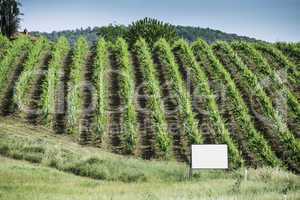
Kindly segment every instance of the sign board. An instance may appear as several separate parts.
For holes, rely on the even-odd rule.
[[[208,145],[192,145],[191,150],[191,168],[194,169],[227,169],[228,167],[228,150],[227,145],[220,144],[214,145],[210,145],[206,144]]]

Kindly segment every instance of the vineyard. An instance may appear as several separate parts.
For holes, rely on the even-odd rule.
[[[73,48],[63,36],[53,43],[42,37],[34,41],[23,35],[12,41],[0,36],[0,113],[4,116],[14,116],[33,124],[42,125],[51,129],[57,134],[69,134],[80,144],[98,147],[114,153],[137,156],[146,159],[174,159],[184,162],[189,160],[190,144],[228,144],[229,162],[231,170],[246,166],[258,167],[265,166],[280,166],[299,173],[300,169],[300,47],[295,44],[277,44],[238,42],[217,42],[211,45],[200,39],[191,44],[182,39],[177,40],[172,45],[164,39],[157,40],[153,45],[140,38],[133,46],[120,37],[113,43],[100,38],[95,46],[90,46],[84,37],[79,38]]]

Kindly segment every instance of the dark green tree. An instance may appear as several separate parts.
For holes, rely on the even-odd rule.
[[[146,18],[136,21],[131,24],[128,29],[127,39],[130,45],[132,46],[140,37],[144,38],[151,48],[153,44],[161,38],[165,38],[168,42],[172,42],[176,39],[178,38],[176,30],[176,28],[172,25],[168,23],[165,23],[156,19],[146,17]]]
[[[110,24],[110,25],[97,28],[97,35],[100,37],[102,37],[108,41],[112,42],[116,41],[118,37],[126,38],[127,33],[128,29],[126,26],[122,25],[116,25]]]
[[[8,37],[10,37],[15,33],[16,33],[19,27],[20,21],[20,15],[22,15],[20,11],[20,8],[21,4],[19,0],[0,0],[0,32]]]

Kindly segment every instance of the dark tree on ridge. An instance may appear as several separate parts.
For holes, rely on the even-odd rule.
[[[22,15],[20,11],[20,8],[21,4],[19,0],[0,0],[0,32],[4,35],[8,37],[10,37],[14,35],[18,30],[20,22],[20,15]]]
[[[133,22],[128,28],[127,39],[129,43],[131,46],[141,37],[145,39],[150,46],[151,48],[155,42],[161,38],[165,38],[168,42],[172,42],[178,38],[177,31],[176,33],[176,28],[172,25],[168,23],[163,22],[156,19],[150,18],[144,18],[144,19]]]

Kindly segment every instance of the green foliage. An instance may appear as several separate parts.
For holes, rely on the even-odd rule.
[[[298,70],[296,65],[288,60],[283,54],[282,52],[274,47],[270,44],[260,43],[255,43],[255,48],[261,52],[264,55],[268,57],[269,56],[271,57],[269,61],[273,60],[272,61],[272,63],[270,63],[271,66],[275,63],[277,66],[281,67],[274,70],[276,70],[285,69],[287,73],[287,77],[288,83],[290,88],[299,87],[300,87],[300,71]]]
[[[177,33],[179,37],[187,40],[191,42],[195,41],[200,38],[210,44],[220,40],[223,41],[237,41],[235,40],[252,42],[258,41],[256,39],[247,37],[245,36],[239,36],[236,34],[231,34],[223,32],[218,30],[214,30],[209,28],[205,28],[188,26],[181,26],[179,25],[175,27]]]
[[[147,109],[150,111],[151,119],[153,122],[155,135],[156,145],[156,152],[162,152],[163,157],[168,157],[170,153],[171,149],[171,139],[168,134],[167,125],[165,116],[164,112],[163,103],[161,100],[160,89],[159,83],[156,77],[156,72],[152,58],[151,52],[145,40],[140,38],[136,43],[134,47],[134,52],[141,69],[143,76],[144,81],[145,79],[146,85],[146,90],[148,95],[149,95],[147,103]]]
[[[276,47],[282,51],[284,55],[288,57],[290,61],[292,61],[296,66],[295,71],[296,71],[295,73],[299,75],[300,73],[300,46],[295,43],[276,43]],[[300,86],[298,83],[298,87],[300,88]]]
[[[207,59],[209,63],[201,63],[203,66],[207,64],[207,70],[210,76],[215,80],[221,81],[224,85],[227,91],[226,95],[231,105],[226,105],[231,108],[233,113],[234,119],[239,127],[240,134],[245,136],[247,140],[246,149],[248,153],[250,152],[254,153],[256,157],[254,158],[257,163],[255,164],[266,164],[272,166],[278,165],[279,162],[260,133],[256,130],[249,114],[249,111],[240,93],[230,75],[224,67],[217,59],[213,53],[212,49],[208,45],[207,43],[201,40],[199,40],[193,44],[193,50],[198,60],[202,61]]]
[[[77,130],[78,130],[80,121],[80,115],[82,110],[83,104],[82,89],[81,85],[82,86],[84,78],[83,73],[84,68],[89,51],[89,47],[87,42],[85,38],[84,37],[80,37],[75,45],[71,68],[70,79],[68,87],[69,87],[68,98],[67,96],[68,101],[68,105],[67,122],[68,132],[72,134]]]
[[[15,64],[16,59],[20,56],[21,56],[23,52],[29,49],[30,49],[31,43],[31,41],[26,37],[19,37],[18,39],[13,42],[7,50],[5,56],[0,61],[0,97],[2,96],[4,91],[7,86],[7,82],[12,69],[15,68],[11,65]]]
[[[19,0],[3,0],[1,1],[0,2],[0,30],[2,34],[8,36],[6,37],[10,37],[17,32],[19,27],[20,21],[20,14],[21,16],[20,8],[21,4]]]
[[[289,118],[297,121],[299,126],[300,120],[300,105],[297,99],[294,95],[284,83],[281,78],[271,67],[266,60],[262,57],[260,53],[256,51],[252,45],[245,42],[235,42],[230,45],[237,51],[237,52],[244,62],[253,72],[261,83],[266,82],[267,84],[264,88],[268,94],[269,92],[271,97],[270,97],[273,102],[273,105],[275,105],[277,99],[271,98],[272,97],[278,97],[278,94],[282,96],[287,99],[288,106],[289,112]]]
[[[283,52],[283,54],[287,56],[292,59],[293,62],[298,65],[300,64],[300,46],[297,46],[297,43],[287,43],[279,42],[275,44],[276,47]],[[298,66],[298,70],[299,72],[299,68],[300,66]]]
[[[180,74],[178,65],[176,64],[175,59],[168,42],[164,39],[160,39],[159,41],[155,43],[154,48],[155,55],[159,62],[160,66],[164,67],[167,75],[167,80],[170,80],[173,96],[175,97],[179,107],[180,122],[182,123],[183,129],[183,133],[186,134],[189,140],[189,144],[199,144],[203,143],[202,133],[198,128],[198,123],[196,119],[192,109],[191,100],[185,87],[184,82]]]
[[[47,37],[50,41],[57,41],[58,38],[62,36],[66,37],[72,46],[76,43],[76,41],[80,36],[84,36],[88,40],[90,44],[96,44],[98,40],[98,36],[103,37],[108,41],[112,42],[116,40],[119,36],[127,39],[128,31],[129,27],[124,25],[117,25],[109,24],[111,25],[100,27],[95,27],[93,28],[89,27],[85,29],[81,28],[82,29],[68,30],[58,31],[54,31],[50,33],[40,32],[35,32],[37,31],[30,32],[30,35],[38,37],[41,36]],[[253,42],[257,41],[256,39],[238,35],[234,34],[229,34],[221,31],[208,28],[195,27],[185,26],[174,26],[174,27],[179,38],[183,38],[191,42],[192,42],[200,38],[204,40],[209,43],[215,42],[219,40],[226,41],[231,41],[236,40]]]
[[[120,80],[120,94],[123,108],[122,113],[122,120],[121,120],[123,124],[121,140],[123,148],[126,153],[133,153],[136,147],[137,141],[137,118],[136,114],[134,98],[135,94],[135,89],[133,73],[133,67],[130,60],[130,55],[128,51],[128,47],[126,42],[123,38],[118,38],[113,48],[113,52],[115,56],[118,67],[120,71],[119,82]]]
[[[133,46],[138,39],[140,38],[144,38],[149,46],[152,47],[156,41],[157,41],[161,38],[163,38],[169,42],[169,43],[172,42],[178,37],[176,31],[175,27],[170,24],[154,19],[150,18],[144,18],[144,19],[133,22],[128,28],[128,33],[127,38],[130,46]]]
[[[199,173],[195,172],[190,180],[186,179],[188,166],[184,163],[169,161],[149,161],[116,155],[91,147],[83,147],[74,143],[73,138],[68,136],[58,137],[46,129],[22,123],[18,120],[10,118],[0,118],[1,131],[0,136],[0,177],[1,199],[16,200],[22,196],[24,200],[38,199],[43,200],[50,199],[54,194],[56,200],[74,199],[109,199],[113,198],[125,200],[138,199],[173,199],[179,196],[185,199],[214,198],[251,200],[256,199],[264,200],[279,199],[286,194],[287,199],[299,199],[299,187],[300,183],[299,176],[279,168],[269,168],[247,169],[247,175],[244,168],[232,171],[222,170],[201,170]],[[239,194],[231,192],[238,177],[242,177]],[[15,158],[30,161],[26,162],[10,159]],[[30,176],[30,185],[24,187],[24,183],[28,183]],[[62,184],[67,185],[72,187],[62,187]],[[210,189],[217,188],[217,190]]]
[[[270,100],[261,86],[258,81],[256,75],[251,72],[248,68],[235,53],[231,47],[227,43],[223,42],[217,42],[213,47],[214,51],[222,61],[226,62],[226,67],[231,68],[232,75],[239,79],[240,81],[240,85],[244,90],[248,92],[249,96],[257,100],[261,105],[262,113],[266,119],[270,120],[273,126],[273,133],[278,139],[282,145],[283,149],[277,148],[279,149],[275,149],[280,152],[283,160],[285,162],[290,166],[288,167],[294,168],[300,164],[300,145],[296,140],[293,135],[288,129],[282,118],[278,112],[274,109]]]
[[[95,85],[97,97],[96,112],[95,117],[96,115],[96,144],[99,145],[103,142],[108,133],[108,129],[109,123],[107,109],[108,111],[108,93],[109,91],[107,78],[110,67],[109,58],[108,45],[104,38],[100,38],[97,44],[96,55],[96,59],[94,64],[94,68],[93,81]]]
[[[97,35],[102,38],[103,38],[107,41],[112,42],[116,41],[119,37],[126,38],[128,30],[128,28],[126,26],[122,25],[116,25],[110,24],[110,25],[97,28]]]
[[[230,161],[230,168],[239,168],[242,164],[242,159],[236,146],[230,137],[230,134],[223,121],[219,112],[217,104],[214,96],[212,92],[208,83],[208,79],[205,73],[202,69],[203,66],[199,66],[195,58],[191,49],[186,41],[182,40],[177,40],[174,45],[174,51],[177,56],[181,61],[186,68],[191,71],[191,77],[192,81],[195,85],[198,94],[204,96],[204,102],[205,108],[201,108],[206,110],[209,116],[210,122],[213,126],[215,133],[214,137],[215,137],[217,142],[221,144],[226,144],[228,145]]]
[[[52,128],[55,118],[57,102],[62,98],[58,92],[61,87],[61,84],[60,79],[62,75],[64,72],[63,70],[64,62],[68,53],[70,49],[69,43],[65,37],[61,37],[54,46],[52,51],[51,54],[51,60],[48,67],[48,71],[46,79],[43,83],[42,88],[43,86],[43,91],[41,99],[41,104],[43,116],[43,119],[46,125],[47,125]]]
[[[300,180],[298,176],[287,171],[275,168],[269,168],[249,169],[248,181],[241,180],[240,189],[238,193],[231,192],[237,177],[236,173],[243,174],[242,170],[234,173],[230,173],[221,171],[211,171],[202,170],[199,178],[193,178],[192,181],[179,181],[167,178],[172,176],[164,176],[165,181],[161,181],[156,178],[165,175],[164,171],[160,171],[158,167],[153,167],[146,163],[147,167],[137,171],[135,165],[117,172],[117,167],[111,169],[109,164],[89,168],[89,161],[86,168],[87,173],[98,169],[99,174],[104,174],[104,180],[97,180],[74,175],[70,173],[66,173],[46,166],[36,165],[26,162],[0,157],[0,176],[1,198],[7,200],[18,200],[22,195],[22,200],[29,200],[36,199],[37,195],[39,200],[47,200],[55,195],[55,200],[78,199],[95,199],[142,200],[152,200],[173,199],[179,196],[183,199],[215,199],[230,200],[234,199],[251,200],[255,199],[264,200],[278,200],[282,199],[293,200],[300,198],[299,189]],[[175,170],[165,163],[164,167],[170,171]],[[30,176],[30,186],[24,187],[24,183],[27,183]],[[177,174],[183,176],[183,169]],[[63,184],[71,187],[62,187]],[[151,169],[152,173],[146,173],[146,171],[150,172]],[[126,179],[128,175],[131,179]],[[213,190],[210,188],[218,188]],[[121,163],[116,165],[121,166]],[[108,171],[111,174],[107,175]],[[202,186],[199,191],[199,186]]]
[[[100,180],[115,181],[128,183],[130,182],[171,181],[181,181],[185,179],[186,173],[186,166],[182,163],[165,161],[161,162],[157,161],[145,161],[138,159],[112,154],[93,147],[87,148],[83,148],[73,142],[72,139],[65,135],[64,139],[53,136],[51,132],[45,130],[39,130],[35,128],[31,128],[23,124],[22,128],[18,123],[18,131],[12,131],[13,135],[6,130],[0,134],[0,156],[4,156],[20,160],[25,160],[30,162],[57,169],[61,171],[68,172],[77,175]],[[42,133],[45,137],[41,137]]]
[[[43,73],[45,72],[40,72],[38,71],[41,66],[42,63],[45,56],[48,52],[50,48],[50,45],[47,39],[43,38],[39,38],[35,43],[33,47],[30,50],[29,54],[25,63],[24,64],[24,68],[22,73],[17,83],[16,84],[16,91],[14,95],[14,102],[17,104],[20,111],[23,112],[28,108],[31,99],[30,98],[30,91],[34,86],[34,82],[35,78],[37,75],[37,73]]]
[[[11,45],[11,44],[7,37],[4,36],[0,34],[0,61],[5,54],[7,50]]]

